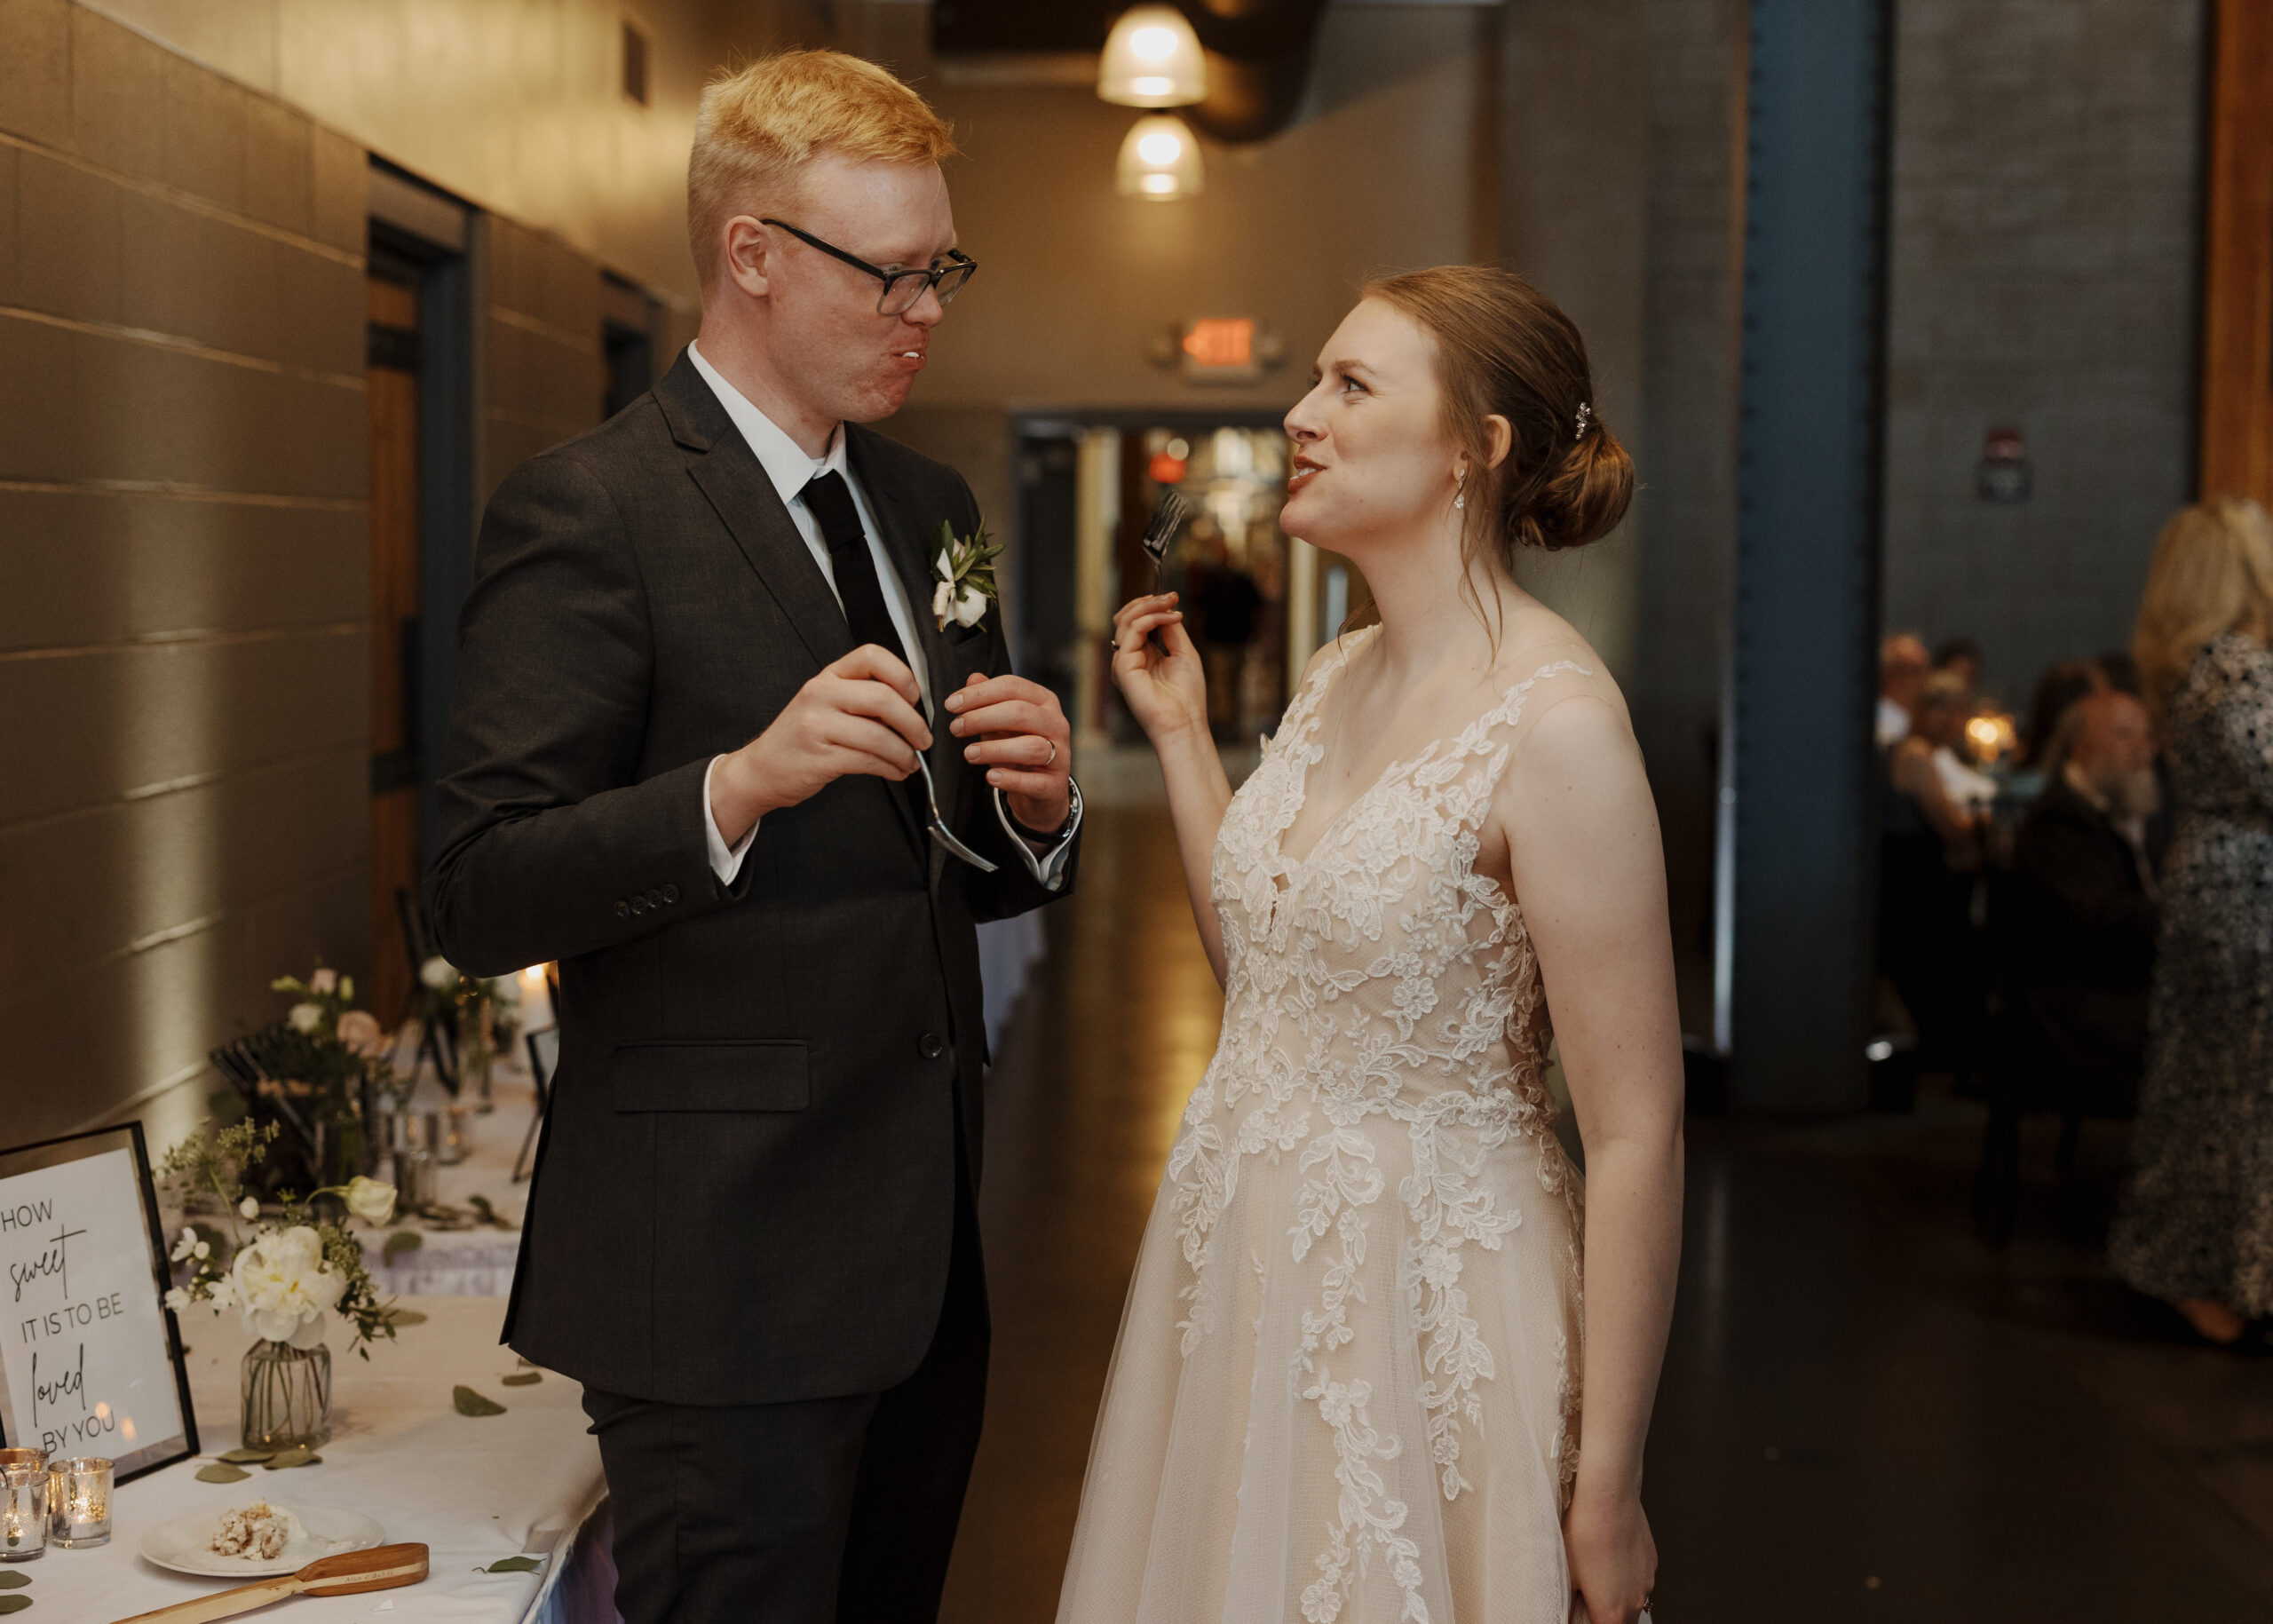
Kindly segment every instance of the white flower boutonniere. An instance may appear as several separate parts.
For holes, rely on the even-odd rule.
[[[970,537],[957,539],[949,522],[941,522],[939,551],[934,562],[935,589],[931,606],[938,629],[944,631],[950,622],[964,627],[975,625],[999,596],[994,569],[1003,547],[990,541],[983,525]]]

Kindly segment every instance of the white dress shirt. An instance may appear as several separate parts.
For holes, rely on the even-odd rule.
[[[887,611],[930,715],[939,718],[925,658],[902,578],[884,547],[873,511],[847,460],[844,435],[840,425],[825,456],[815,460],[709,364],[692,342],[688,357],[725,408],[776,490],[827,583],[841,602],[828,545],[817,519],[802,497],[806,484],[825,472],[837,472],[850,491],[866,537]],[[1056,838],[1026,834],[1011,820],[1003,794],[998,788],[993,796],[998,818],[1035,879],[1048,890],[1059,890],[1081,818],[1081,796],[1074,788],[1068,827]],[[711,780],[724,756],[711,761],[703,786],[703,817],[709,864],[723,883],[733,882],[756,834],[756,825],[733,847],[726,845],[711,809]]]

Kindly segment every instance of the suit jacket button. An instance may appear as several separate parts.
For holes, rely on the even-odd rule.
[[[650,889],[645,899],[650,907],[659,907],[663,905],[664,899],[661,889]]]
[[[627,919],[631,916],[632,909],[628,899],[619,899],[614,905],[615,915],[620,919]]]
[[[636,895],[630,899],[630,911],[635,915],[644,914],[647,910],[648,905],[645,897]]]
[[[946,1046],[943,1039],[936,1034],[925,1033],[919,1041],[918,1047],[923,1058],[936,1059],[945,1052]]]
[[[679,899],[680,894],[679,889],[675,885],[668,884],[661,888],[661,898],[664,904],[669,905],[674,904]]]

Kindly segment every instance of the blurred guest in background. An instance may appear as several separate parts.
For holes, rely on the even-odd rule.
[[[2112,685],[2099,661],[2078,659],[2061,661],[2047,669],[2039,679],[2021,737],[2021,758],[2027,765],[2047,774],[2057,774],[2061,764],[2052,757],[2056,728],[2079,701]]]
[[[1984,674],[1984,661],[1979,645],[1970,638],[1959,637],[1945,639],[1933,654],[1932,671],[1937,675],[1945,674],[1954,677],[1968,693],[1979,690]]]
[[[1876,739],[1881,750],[1891,748],[1909,733],[1919,691],[1928,674],[1930,663],[1925,644],[1916,633],[1905,631],[1890,634],[1882,641],[1881,692],[1877,708]]]
[[[2144,695],[2143,681],[2138,661],[2126,651],[2112,651],[2098,655],[2093,662],[2099,669],[2108,686],[2139,698]]]
[[[1955,677],[1939,672],[1926,681],[1917,695],[1912,731],[1886,757],[1881,834],[1879,960],[1917,1026],[1921,1050],[1932,1062],[1961,1068],[1974,1046],[1989,978],[1986,950],[1970,920],[1975,875],[1983,864],[1984,818],[1969,794],[1953,794],[1942,761],[1995,788],[1954,755],[1971,709],[1971,695]]]
[[[2170,769],[2175,823],[2162,884],[2163,929],[2150,995],[2146,1066],[2134,1142],[2134,1168],[2110,1238],[2113,1265],[2134,1287],[2173,1303],[2206,1340],[2237,1344],[2253,1319],[2273,1312],[2273,525],[2253,501],[2223,497],[2182,510],[2164,528],[2156,547],[2133,641],[2150,704],[2159,715]]]
[[[2128,695],[2100,688],[2070,706],[2054,737],[2063,762],[2031,809],[2016,841],[2013,863],[2018,923],[2015,975],[2022,1004],[2068,1073],[2082,1085],[2091,1108],[2126,1115],[2134,1102],[2144,1057],[2150,978],[2154,961],[2158,920],[2154,874],[2147,841],[2148,821],[2159,804],[2151,723],[2143,703]]]
[[[1192,591],[1210,702],[1210,732],[1218,741],[1237,741],[1243,729],[1242,702],[1247,657],[1263,599],[1254,578],[1233,561],[1223,539],[1213,539],[1192,572]]]

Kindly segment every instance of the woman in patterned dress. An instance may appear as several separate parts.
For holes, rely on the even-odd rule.
[[[2147,1064],[2133,1141],[2134,1167],[2111,1236],[2115,1269],[2134,1288],[2173,1303],[2205,1339],[2227,1346],[2241,1342],[2251,1319],[2273,1313],[2273,525],[2255,501],[2222,497],[2180,511],[2158,537],[2133,642],[2150,705],[2161,723],[2171,776],[2173,832],[2161,886],[2162,930],[2150,992]]]
[[[1203,669],[1170,596],[1135,599],[1116,618],[1114,676],[1161,758],[1197,924],[1226,995],[1221,1044],[1186,1110],[1138,1259],[1099,1419],[1058,1615],[1062,1624],[1566,1624],[1581,1599],[1594,1624],[1643,1618],[1657,1558],[1639,1495],[1643,1448],[1667,1327],[1680,1240],[1682,1073],[1659,829],[1622,698],[1585,640],[1513,581],[1517,549],[1580,546],[1615,527],[1632,492],[1628,456],[1594,414],[1583,344],[1555,305],[1512,274],[1445,266],[1376,283],[1327,344],[1313,387],[1286,419],[1296,449],[1282,526],[1363,568],[1379,618],[1320,651],[1254,776],[1233,796],[1209,741]],[[1589,1200],[1557,1143],[1540,1072],[1556,1039],[1588,1157]]]

